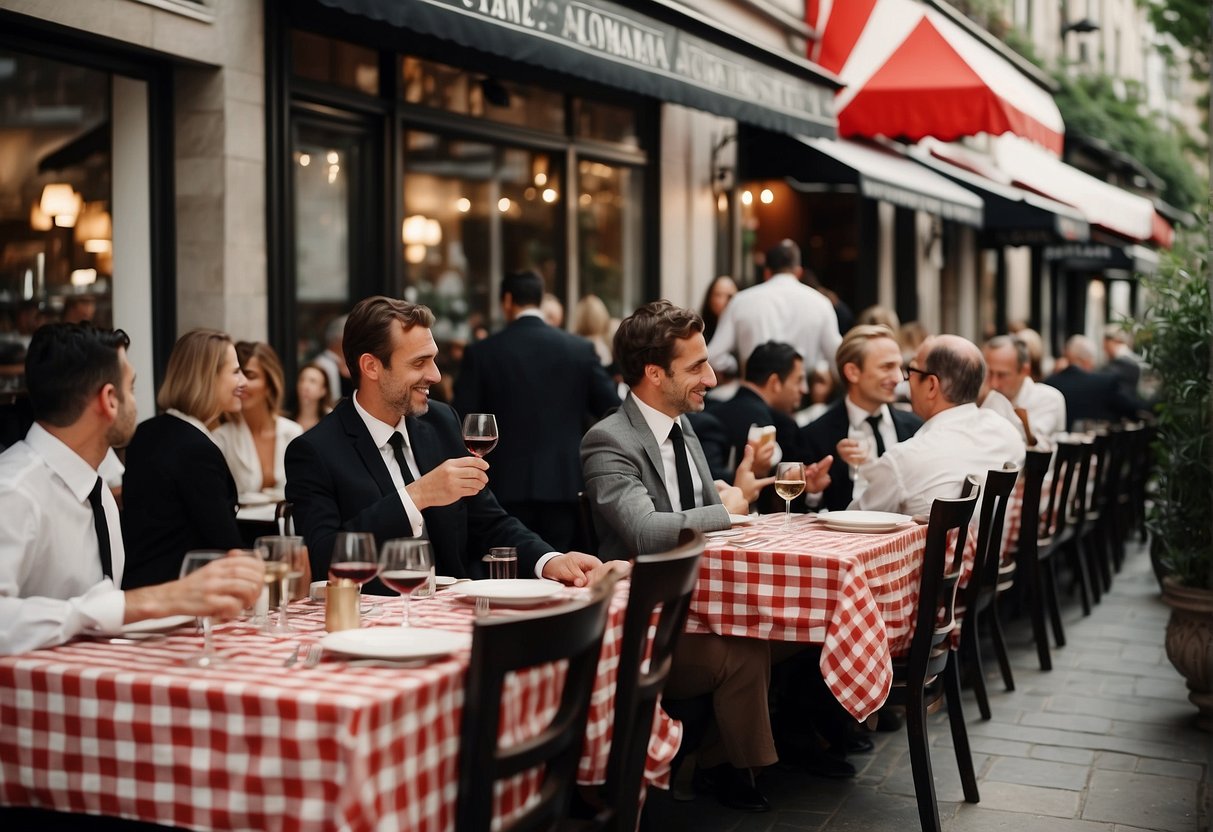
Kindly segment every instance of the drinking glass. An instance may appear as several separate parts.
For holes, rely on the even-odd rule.
[[[805,470],[802,462],[781,462],[777,468],[775,486],[777,495],[785,500],[785,527],[790,526],[790,507],[791,501],[802,494],[805,488]]]
[[[263,632],[276,635],[290,635],[298,632],[289,623],[288,605],[292,595],[292,589],[297,588],[307,568],[307,549],[301,536],[264,536],[255,539],[255,547],[265,562],[267,584],[277,580],[279,588],[279,612],[276,624],[271,627],[267,621]]]
[[[494,547],[489,549],[489,554],[481,560],[488,564],[489,579],[517,579],[517,549],[513,547]]]
[[[494,414],[483,414],[473,413],[465,416],[463,423],[462,433],[465,444],[470,453],[481,459],[494,448],[498,442],[499,436]]]
[[[400,594],[404,600],[404,609],[401,626],[410,626],[410,610],[412,595],[417,588],[433,579],[433,559],[431,546],[428,540],[413,538],[403,538],[386,541],[383,545],[379,555],[380,577],[383,583]]]
[[[251,608],[247,608],[244,612],[250,624],[260,628],[264,631],[268,626],[269,583],[268,579],[262,586],[261,592]],[[240,556],[249,557],[261,561],[265,560],[258,548],[249,549],[240,549],[236,550]]]
[[[335,537],[334,546],[329,566],[328,579],[332,581],[343,579],[353,580],[358,584],[360,595],[362,585],[374,578],[379,572],[376,541],[373,534],[357,532],[340,532]],[[376,606],[371,604],[369,610],[363,613],[373,616],[381,614]]]
[[[200,667],[211,667],[222,663],[222,658],[215,652],[212,637],[212,621],[210,616],[200,616],[204,639],[204,645],[202,651],[186,658],[185,663],[191,666]],[[179,575],[182,578],[214,561],[226,556],[226,552],[217,550],[197,550],[187,552],[183,560]]]

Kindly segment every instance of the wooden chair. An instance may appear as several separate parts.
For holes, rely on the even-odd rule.
[[[1058,647],[1065,646],[1065,637],[1060,615],[1060,608],[1055,599],[1057,595],[1054,556],[1071,542],[1074,536],[1074,527],[1072,523],[1071,500],[1087,451],[1085,445],[1079,441],[1057,441],[1053,457],[1052,476],[1037,541],[1037,560],[1040,565],[1039,573],[1052,599],[1049,605],[1055,640]],[[1080,583],[1089,588],[1089,577],[1083,580],[1086,570],[1081,558],[1076,558],[1075,568],[1080,571]],[[1084,608],[1089,614],[1090,604],[1088,588]]]
[[[1094,454],[1094,440],[1091,436],[1083,435],[1063,444],[1077,444],[1078,448],[1075,461],[1076,477],[1068,498],[1058,510],[1066,520],[1065,540],[1058,545],[1068,553],[1074,580],[1079,587],[1083,616],[1090,616],[1094,603],[1100,602],[1099,586],[1092,578],[1093,570],[1083,542],[1087,532],[1092,462]]]
[[[923,558],[914,633],[908,655],[893,659],[894,680],[888,704],[905,706],[910,755],[922,832],[940,832],[940,822],[932,772],[925,717],[946,700],[955,753],[966,802],[976,803],[980,800],[963,716],[958,668],[951,640],[955,624],[954,607],[969,523],[977,501],[976,493],[966,497],[935,500],[931,509]],[[955,543],[949,545],[950,532],[955,532]]]
[[[1064,634],[1061,628],[1059,608],[1051,561],[1041,562],[1039,544],[1041,525],[1041,500],[1044,481],[1052,462],[1053,452],[1028,449],[1023,474],[1024,482],[1019,533],[1014,552],[1014,562],[1023,576],[1019,586],[1027,588],[1025,596],[1028,605],[1041,671],[1052,670],[1045,616],[1047,607],[1054,624],[1054,635],[1060,647],[1064,644]]]
[[[1111,545],[1108,527],[1110,506],[1108,490],[1113,460],[1115,426],[1110,425],[1096,432],[1092,441],[1090,475],[1091,485],[1085,494],[1086,502],[1085,524],[1082,537],[1078,544],[1085,554],[1092,582],[1094,600],[1098,603],[1104,592],[1110,591],[1113,577]]]
[[[582,538],[587,544],[587,553],[597,555],[600,544],[594,523],[592,509],[588,494],[584,491],[578,491],[578,506],[579,522],[582,534]]]
[[[595,828],[617,832],[632,832],[636,829],[649,742],[658,702],[672,666],[673,653],[684,626],[692,592],[698,579],[699,563],[706,541],[702,533],[683,529],[676,547],[668,552],[639,556],[633,566],[619,658],[611,748],[604,786],[600,792],[602,807],[595,819]],[[651,640],[648,633],[655,627]]]
[[[465,688],[465,701],[461,727],[456,832],[488,832],[492,821],[494,783],[540,766],[544,767],[538,802],[504,829],[514,831],[550,829],[567,815],[584,738],[590,697],[595,681],[609,604],[616,580],[612,574],[596,585],[590,599],[533,615],[476,621]],[[550,725],[532,739],[504,749],[499,746],[500,713],[503,684],[507,673],[567,659],[565,681],[558,709]]]
[[[275,511],[275,522],[278,528],[278,534],[286,536],[291,536],[295,535],[295,528],[293,520],[293,503],[285,500],[282,500],[277,503]]]
[[[1007,504],[1020,472],[1019,466],[1007,462],[1002,469],[987,471],[980,508],[977,543],[973,571],[964,592],[964,618],[961,636],[961,655],[971,664],[974,688],[982,720],[990,720],[991,716],[982,660],[979,624],[983,618],[989,622],[996,653],[1006,690],[1014,691],[1014,682],[997,607],[997,595],[1012,585],[1014,564],[1005,571],[1002,559],[1003,530]]]

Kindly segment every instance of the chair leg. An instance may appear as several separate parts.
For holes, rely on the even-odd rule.
[[[944,673],[945,696],[956,759],[966,802],[978,803],[980,799],[964,718],[960,693],[959,669],[956,655],[954,651],[949,657]]]
[[[926,715],[925,706],[920,689],[911,695],[906,708],[906,726],[913,776],[922,832],[941,832],[940,821],[932,771],[926,727]]]
[[[1108,525],[1101,523],[1095,529],[1094,538],[1098,563],[1105,593],[1110,592],[1114,577],[1113,562],[1114,558],[1113,549],[1114,534],[1109,532]]]
[[[990,626],[996,654],[1006,691],[1015,691],[1013,676],[1003,632],[998,607],[997,595],[992,601],[986,613],[990,621]]]
[[[1080,547],[1080,540],[1075,536],[1066,547],[1073,568],[1079,583],[1081,603],[1084,617],[1092,615],[1092,591],[1090,577],[1086,562]]]
[[[972,680],[973,687],[982,720],[988,721],[992,718],[986,686],[985,672],[982,661],[980,638],[978,623],[981,616],[974,611],[963,624],[964,630],[961,637],[962,647]]]
[[[1091,592],[1092,603],[1097,604],[1101,603],[1103,591],[1103,581],[1098,562],[1098,554],[1093,541],[1092,532],[1088,531],[1082,540],[1076,542],[1077,553],[1085,561]]]
[[[1043,565],[1043,574],[1049,611],[1056,647],[1063,647],[1066,643],[1057,593],[1057,584],[1055,571],[1052,556]]]

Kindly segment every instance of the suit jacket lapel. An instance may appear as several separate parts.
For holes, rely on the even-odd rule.
[[[409,435],[409,443],[420,475],[424,475],[438,466],[444,459],[435,437],[433,429],[430,425],[415,417],[410,416],[406,418],[406,429]]]
[[[347,399],[342,402],[343,407],[339,406],[341,419],[356,451],[379,489],[381,495],[385,495],[395,490],[390,474],[378,448],[374,443],[365,425],[355,409],[351,400]]]
[[[659,447],[648,425],[629,392],[623,403],[622,407],[638,437],[643,448],[652,466],[658,481],[664,483],[664,477],[665,471]]]

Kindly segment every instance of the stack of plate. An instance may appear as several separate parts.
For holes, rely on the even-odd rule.
[[[819,518],[827,528],[838,531],[874,533],[889,532],[912,520],[910,516],[896,513],[875,511],[836,511],[820,514]]]

